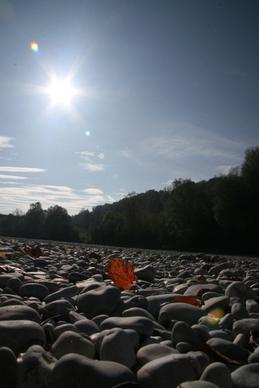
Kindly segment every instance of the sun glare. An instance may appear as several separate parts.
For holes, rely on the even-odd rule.
[[[69,77],[65,78],[58,78],[57,76],[53,76],[50,80],[50,82],[46,89],[46,93],[48,94],[50,98],[50,102],[52,106],[57,106],[55,105],[63,106],[67,107],[71,105],[74,96],[78,94],[76,89],[74,87],[71,82],[71,80]]]

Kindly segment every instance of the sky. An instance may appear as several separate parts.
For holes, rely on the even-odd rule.
[[[246,148],[259,144],[259,1],[255,0],[39,0],[0,0],[0,213],[7,214],[17,209],[26,212],[32,202],[40,201],[44,209],[57,204],[66,208],[71,215],[95,206],[116,201],[131,192],[144,192],[151,189],[160,190],[179,177],[198,181],[229,172],[230,167],[241,165]],[[62,87],[53,91],[53,81]],[[64,82],[69,83],[68,91],[64,87]]]

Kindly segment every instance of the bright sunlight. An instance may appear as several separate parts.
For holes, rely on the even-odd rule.
[[[77,89],[75,89],[71,82],[71,80],[69,77],[65,78],[58,78],[57,76],[53,76],[50,80],[50,82],[46,89],[46,93],[48,94],[50,98],[50,102],[52,106],[56,106],[57,105],[66,107],[71,105],[74,96],[78,94],[78,93]]]

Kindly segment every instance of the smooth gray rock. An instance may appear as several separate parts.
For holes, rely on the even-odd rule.
[[[28,320],[40,323],[40,316],[38,312],[30,307],[23,305],[11,305],[9,306],[4,306],[0,307],[0,321],[13,320]]]
[[[186,303],[171,303],[164,306],[160,309],[160,311],[158,319],[159,323],[166,326],[170,323],[171,320],[174,320],[183,321],[190,325],[197,323],[197,322],[204,314],[204,312],[200,309],[199,308]]]
[[[203,372],[199,380],[203,380],[208,381],[217,385],[221,388],[232,388],[232,384],[231,377],[229,370],[225,364],[220,362],[214,362],[207,366]]]
[[[101,330],[110,329],[116,327],[118,327],[122,329],[132,329],[136,331],[141,337],[148,337],[152,335],[154,327],[153,321],[147,318],[143,317],[110,317],[103,321],[100,326]]]
[[[176,388],[178,384],[179,384],[185,381],[195,380],[198,377],[192,362],[192,359],[185,355],[170,355],[163,357],[159,358],[147,363],[137,372],[138,380],[142,388]]]
[[[55,342],[52,346],[52,351],[54,356],[58,359],[65,355],[69,353],[73,353],[82,355],[89,358],[94,358],[95,352],[95,347],[92,341],[83,337],[79,334],[72,331],[67,331],[62,333]]]
[[[33,387],[42,388],[48,388],[50,376],[56,360],[51,354],[38,345],[32,345],[26,352],[22,354],[19,360],[19,377],[18,388],[29,388]]]
[[[47,303],[51,302],[55,300],[58,300],[62,298],[67,299],[65,298],[70,298],[78,294],[79,291],[78,287],[74,286],[70,286],[68,287],[62,288],[62,289],[50,294],[49,295],[45,297],[44,301]]]
[[[83,388],[111,388],[121,383],[132,382],[136,382],[136,377],[130,370],[130,369],[118,363],[107,361],[102,361],[92,360],[82,356],[74,354],[70,354],[63,357],[56,363],[51,375],[49,386],[48,388],[70,388],[74,387]]]
[[[149,362],[162,357],[172,354],[178,354],[179,352],[175,349],[171,348],[171,347],[160,344],[152,344],[141,347],[138,351],[137,354],[137,359],[139,363],[139,364],[144,365]]]
[[[193,345],[197,345],[201,343],[201,340],[198,334],[194,331],[192,329],[186,322],[180,321],[178,323],[177,321],[172,330],[171,340],[172,338],[173,343],[177,344],[179,342],[187,342]]]
[[[246,319],[241,319],[233,323],[233,333],[236,334],[243,333],[241,334],[249,335],[250,333],[250,331],[258,331],[259,329],[259,319],[257,318],[244,318]]]
[[[181,384],[176,387],[178,388],[221,388],[221,387],[210,382],[206,381],[203,381],[197,380],[195,381],[190,381],[182,383]]]
[[[250,354],[248,350],[241,347],[229,341],[219,338],[211,338],[211,339],[207,341],[207,345],[216,353],[225,360],[231,363],[231,362],[238,363],[246,363],[249,355]]]
[[[77,297],[77,303],[79,311],[84,313],[88,317],[93,317],[102,314],[106,314],[110,315],[116,308],[119,302],[120,298],[120,292],[119,288],[111,286],[102,286],[95,289],[89,291],[85,293],[81,294]]]
[[[240,367],[233,372],[231,373],[231,377],[233,385],[233,388],[258,388],[259,384],[259,363],[250,363],[252,364],[245,365]]]
[[[45,334],[43,328],[37,323],[32,321],[26,320],[10,320],[6,321],[0,321],[0,347],[9,347],[13,352],[17,354],[26,351],[28,347],[34,344],[38,344],[41,345],[45,344]]]
[[[123,330],[119,328],[111,332],[104,336],[100,349],[100,360],[107,361],[112,361],[117,362],[130,368],[134,365],[136,361],[136,357],[135,353],[134,344],[131,340],[129,335]]]
[[[100,330],[96,323],[92,320],[85,318],[74,323],[75,328],[80,332],[81,332],[90,336],[95,333],[99,332]]]
[[[49,294],[49,290],[48,289],[45,285],[38,283],[24,283],[19,289],[19,294],[24,297],[36,297],[41,300],[42,300]]]
[[[1,386],[4,388],[12,388],[16,387],[17,381],[17,364],[16,357],[12,350],[6,347],[1,347],[0,350],[0,378]]]
[[[237,281],[233,282],[227,287],[225,291],[225,295],[229,297],[236,297],[242,300],[251,299],[257,300],[258,298],[256,292],[244,283],[240,281]]]
[[[69,301],[60,299],[61,300],[56,300],[46,304],[42,310],[45,316],[46,315],[48,317],[66,317],[69,315],[69,311],[74,310],[74,308],[72,304]]]

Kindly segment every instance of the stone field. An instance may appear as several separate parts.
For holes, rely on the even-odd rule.
[[[175,252],[159,252],[135,249],[91,246],[76,244],[1,238],[0,246],[0,387],[8,388],[181,388],[259,388],[259,258],[240,258],[202,254],[183,254]],[[114,259],[118,259],[118,263],[128,265],[129,273],[119,270],[114,278],[109,268]],[[118,283],[120,276],[124,283]]]

